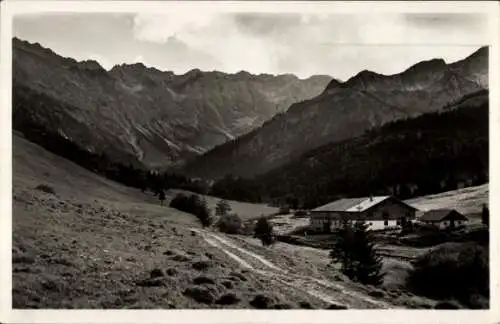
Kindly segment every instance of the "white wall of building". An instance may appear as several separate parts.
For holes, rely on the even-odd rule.
[[[397,220],[386,220],[388,221],[380,220],[370,220],[366,222],[369,230],[380,230],[385,229],[394,228],[399,226]],[[323,231],[326,220],[320,219],[310,219],[310,224],[309,226],[311,230],[318,231]],[[330,228],[333,230],[342,226],[342,222],[333,220],[332,219]]]
[[[388,221],[380,220],[368,220],[370,221],[366,221],[369,230],[380,230],[390,228],[394,228],[400,225],[397,224],[397,220],[386,220]]]

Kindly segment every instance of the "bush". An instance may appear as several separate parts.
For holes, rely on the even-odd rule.
[[[204,227],[210,226],[212,222],[211,212],[207,206],[206,201],[202,199],[196,195],[192,195],[188,197],[183,194],[179,194],[170,202],[170,207],[195,215],[200,221]]]
[[[209,289],[205,287],[202,287],[196,286],[194,287],[189,287],[185,289],[183,293],[184,295],[192,298],[198,302],[208,304],[212,304],[215,300],[215,296],[213,292]]]
[[[233,293],[229,293],[222,295],[216,302],[216,304],[225,305],[230,305],[237,304],[240,300],[240,298]]]
[[[197,270],[202,271],[206,270],[211,267],[211,263],[207,261],[197,261],[192,264],[192,267]]]
[[[410,274],[407,280],[407,287],[416,293],[439,299],[448,298],[455,298],[468,307],[475,307],[477,297],[471,298],[479,295],[488,298],[489,294],[489,269],[488,250],[480,245],[473,243],[446,243],[420,257],[414,264],[414,269]]]
[[[194,277],[193,283],[197,285],[210,284],[215,284],[215,283],[214,279],[204,276],[200,276],[195,278]]]
[[[236,214],[230,214],[228,215],[223,216],[217,221],[217,226],[221,232],[229,234],[238,234],[241,232],[243,223],[241,218]]]
[[[49,186],[44,184],[41,184],[37,186],[36,185],[35,189],[47,193],[51,194],[55,194],[55,190],[53,188]]]
[[[284,207],[280,207],[279,210],[278,214],[284,215],[285,214],[289,214],[290,212],[290,208],[286,206],[282,206]]]
[[[298,218],[302,217],[306,217],[308,216],[308,212],[304,210],[297,210],[294,214],[294,216]]]
[[[253,300],[249,302],[251,306],[257,309],[268,309],[272,300],[270,297],[263,295],[259,295],[261,294],[257,295],[256,295]]]
[[[461,307],[457,303],[450,301],[441,301],[443,302],[438,302],[434,307],[434,309],[460,309]]]
[[[260,239],[262,243],[263,246],[268,246],[274,243],[275,242],[275,238],[272,225],[265,216],[261,216],[258,220],[255,229],[254,235],[255,237]]]
[[[222,217],[227,215],[231,210],[231,208],[229,204],[226,200],[220,200],[217,204],[215,210],[216,217],[217,216]]]

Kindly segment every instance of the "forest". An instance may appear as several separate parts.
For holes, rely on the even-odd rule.
[[[438,112],[428,113],[415,118],[394,121],[366,132],[362,136],[340,142],[331,143],[308,152],[299,159],[283,167],[251,179],[228,176],[216,182],[211,189],[213,194],[228,199],[243,200],[255,202],[267,201],[277,205],[287,205],[293,208],[312,208],[342,197],[355,197],[371,195],[394,195],[403,199],[456,189],[461,186],[478,185],[488,182],[488,138],[488,91],[481,91],[448,105]]]

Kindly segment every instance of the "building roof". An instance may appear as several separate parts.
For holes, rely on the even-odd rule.
[[[334,211],[357,212],[362,212],[386,200],[392,196],[375,196],[373,197],[349,198],[344,198],[327,204],[312,210],[315,211]]]
[[[438,222],[443,220],[448,216],[451,214],[457,215],[459,219],[463,219],[466,220],[467,218],[462,214],[453,209],[438,209],[434,210],[431,210],[426,212],[421,216],[419,220],[422,221],[436,221]]]

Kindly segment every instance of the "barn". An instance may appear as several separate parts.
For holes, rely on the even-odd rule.
[[[400,227],[403,222],[415,219],[417,209],[392,196],[370,196],[372,197],[350,198],[346,198],[338,200],[312,210],[310,214],[310,229],[319,232],[329,232],[337,228],[341,227],[345,220],[355,222],[353,221],[364,220],[370,230],[377,230]]]
[[[426,212],[419,218],[419,222],[424,224],[433,226],[440,229],[450,229],[459,228],[464,226],[468,223],[468,218],[454,209],[438,209],[432,210]]]

